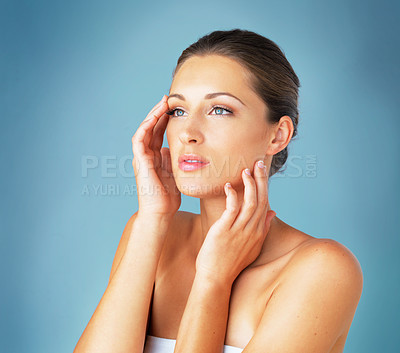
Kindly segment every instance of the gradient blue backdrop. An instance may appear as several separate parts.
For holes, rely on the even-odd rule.
[[[1,231],[0,351],[7,353],[38,352],[72,352],[106,288],[113,258],[125,224],[138,207],[131,161],[131,137],[150,109],[168,92],[172,71],[183,49],[211,30],[239,28],[253,30],[275,41],[284,51],[301,80],[299,136],[289,144],[291,157],[285,172],[271,180],[270,205],[285,222],[316,237],[335,239],[349,248],[360,261],[364,275],[364,289],[345,347],[345,353],[395,352],[399,349],[399,207],[399,67],[399,1],[274,1],[202,2],[66,1],[1,1],[0,5],[0,91],[2,192]],[[183,196],[182,210],[199,212],[198,200]]]

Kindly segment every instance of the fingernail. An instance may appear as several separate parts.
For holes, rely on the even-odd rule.
[[[264,168],[265,165],[264,164],[263,160],[259,160],[257,163],[258,167],[260,168]]]
[[[250,176],[251,176],[251,173],[249,168],[246,168],[245,171],[246,174]]]

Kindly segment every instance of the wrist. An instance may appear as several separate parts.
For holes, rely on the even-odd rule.
[[[196,282],[203,286],[207,288],[211,288],[210,287],[222,290],[230,289],[228,290],[230,291],[234,281],[228,278],[223,278],[199,272],[196,272],[195,279]]]
[[[142,232],[150,233],[160,235],[166,234],[172,222],[173,217],[168,216],[164,215],[154,214],[145,214],[138,212],[138,216],[136,218],[134,227]]]
[[[164,227],[168,228],[170,224],[171,224],[173,219],[173,215],[159,214],[150,214],[142,213],[138,210],[138,215],[136,221],[134,222],[136,222],[147,228],[153,229],[154,228]]]

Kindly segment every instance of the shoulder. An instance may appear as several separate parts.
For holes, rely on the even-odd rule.
[[[313,237],[303,243],[292,260],[298,263],[309,264],[324,264],[335,269],[344,268],[350,269],[362,275],[361,267],[356,257],[346,246],[335,240],[327,238],[315,238]]]
[[[279,351],[299,352],[299,346],[301,352],[328,352],[339,338],[346,335],[355,313],[362,290],[362,272],[359,262],[349,249],[335,240],[329,239],[311,238],[301,243],[282,271],[280,281],[270,294],[255,333],[245,350],[251,352],[267,350],[276,351],[279,346]],[[288,332],[294,332],[289,341],[287,338]]]
[[[291,259],[282,275],[281,281],[293,283],[299,282],[306,283],[310,282],[323,288],[328,281],[331,290],[338,289],[336,290],[346,289],[350,297],[355,299],[361,295],[363,284],[363,273],[359,262],[354,254],[345,246],[337,241],[327,238],[311,238],[301,244],[294,255]],[[307,280],[306,276],[313,277]]]

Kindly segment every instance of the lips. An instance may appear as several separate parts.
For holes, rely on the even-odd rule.
[[[178,160],[179,168],[184,171],[193,171],[204,167],[210,164],[210,162],[202,156],[194,154],[185,154],[180,156]]]
[[[195,160],[202,163],[207,163],[208,165],[209,161],[208,160],[201,156],[196,154],[184,154],[180,156],[178,160],[178,163],[181,163],[190,160]]]

